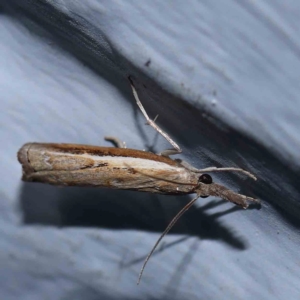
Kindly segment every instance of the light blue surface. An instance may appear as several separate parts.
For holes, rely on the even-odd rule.
[[[263,1],[259,2],[235,1],[156,1],[123,2],[117,1],[2,1],[0,20],[0,96],[2,106],[0,113],[1,166],[0,205],[0,283],[1,299],[256,299],[298,299],[300,294],[298,265],[299,255],[299,150],[300,40],[298,35],[300,7],[297,1]],[[135,283],[144,258],[168,222],[188,199],[129,192],[80,188],[60,188],[39,184],[25,184],[20,181],[21,169],[15,154],[25,141],[62,142],[108,145],[102,138],[106,135],[114,135],[126,141],[129,148],[145,149],[155,143],[154,151],[160,151],[170,146],[160,138],[156,141],[154,131],[144,125],[144,121],[134,102],[127,80],[127,75],[132,75],[146,109],[152,117],[159,113],[159,122],[184,150],[183,158],[196,166],[240,166],[258,175],[258,183],[232,174],[213,175],[215,179],[234,189],[261,199],[262,209],[236,210],[231,205],[212,198],[200,199],[168,236],[149,264],[139,288]]]

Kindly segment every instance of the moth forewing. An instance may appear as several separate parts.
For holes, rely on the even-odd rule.
[[[186,194],[193,193],[198,181],[198,175],[181,166],[172,159],[147,152],[130,149],[92,146],[71,144],[52,144],[30,143],[23,146],[18,153],[18,158],[23,168],[23,180],[47,183],[55,185],[75,186],[86,186],[105,187],[119,189],[126,189],[165,194]]]

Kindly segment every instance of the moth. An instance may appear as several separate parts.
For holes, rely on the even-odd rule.
[[[114,143],[117,147],[104,147],[74,144],[38,143],[28,143],[22,146],[18,153],[18,159],[22,166],[23,175],[21,180],[29,182],[39,182],[62,186],[87,186],[102,187],[171,195],[179,195],[196,194],[195,198],[182,208],[169,224],[157,241],[145,260],[138,278],[139,283],[146,265],[159,243],[185,211],[189,209],[199,197],[216,196],[227,200],[245,209],[248,207],[248,202],[258,202],[258,200],[235,192],[221,185],[214,182],[208,172],[216,172],[231,171],[240,172],[256,180],[255,176],[249,172],[239,168],[221,168],[211,167],[203,169],[197,169],[181,159],[173,159],[169,156],[183,152],[181,148],[156,124],[155,120],[150,119],[141,102],[131,79],[129,78],[134,97],[138,106],[146,119],[147,124],[151,126],[169,142],[174,147],[158,154],[127,148],[125,144],[116,138],[106,137],[105,139]]]

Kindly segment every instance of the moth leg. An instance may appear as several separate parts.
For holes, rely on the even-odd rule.
[[[157,154],[162,156],[169,157],[171,155],[173,155],[181,153],[182,152],[175,149],[167,149]]]
[[[109,136],[104,137],[105,140],[110,142],[114,144],[116,146],[114,147],[121,148],[126,148],[126,143],[115,137]]]
[[[188,163],[184,161],[180,160],[175,160],[177,161],[184,167],[189,170],[196,173],[215,172],[231,171],[234,172],[240,172],[250,177],[255,180],[257,180],[256,176],[249,172],[240,168],[235,168],[231,167],[225,168],[211,167],[203,169],[199,169],[195,168]]]
[[[133,93],[134,97],[139,108],[143,114],[146,119],[146,124],[151,126],[152,127],[166,139],[173,147],[173,151],[167,150],[164,151],[159,155],[166,156],[177,154],[182,152],[182,150],[177,143],[173,141],[171,137],[160,128],[155,122],[156,118],[157,120],[157,115],[154,120],[151,120],[148,115],[143,106],[139,98],[136,90],[130,77],[128,77]]]

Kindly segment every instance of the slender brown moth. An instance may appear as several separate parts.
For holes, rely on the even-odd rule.
[[[180,210],[161,235],[145,260],[138,278],[139,283],[146,265],[159,243],[185,211],[189,209],[199,197],[218,196],[246,209],[248,205],[247,201],[259,202],[258,200],[235,192],[219,184],[213,183],[211,176],[207,172],[235,171],[244,173],[256,180],[255,176],[245,170],[237,168],[221,168],[211,167],[203,169],[197,169],[179,159],[170,159],[170,155],[181,153],[181,148],[156,124],[155,120],[151,120],[142,105],[132,81],[130,81],[134,97],[148,124],[163,136],[175,148],[158,154],[128,148],[116,138],[109,137],[105,138],[115,143],[117,147],[103,147],[73,144],[37,143],[28,143],[22,146],[18,153],[18,159],[22,166],[23,173],[22,180],[30,182],[40,182],[54,185],[71,186],[90,186],[129,190],[163,194],[176,195],[196,194],[196,197]]]

